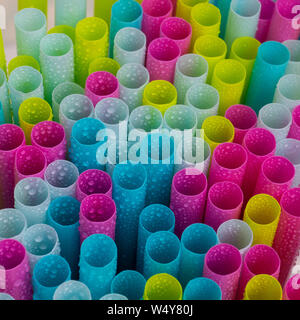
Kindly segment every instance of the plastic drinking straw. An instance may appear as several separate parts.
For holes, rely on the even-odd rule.
[[[220,36],[223,40],[224,39],[226,30],[227,22],[230,9],[231,1],[233,0],[221,0],[223,1],[216,0],[216,1],[215,5],[219,8],[221,15],[220,35]]]
[[[36,97],[32,97],[27,99],[22,102],[19,108],[18,114],[20,123],[20,127],[24,130],[26,141],[27,144],[31,144],[31,132],[34,126],[40,122],[45,121],[51,121],[53,116],[51,107],[46,101],[41,98]]]
[[[222,294],[221,289],[217,283],[210,279],[201,277],[200,277],[190,280],[184,290],[183,300],[221,300],[222,296]]]
[[[21,211],[26,218],[28,228],[32,225],[37,224],[46,223],[46,212],[50,204],[50,193],[47,185],[43,179],[36,177],[31,177],[21,180],[16,186],[14,192],[15,208]]]
[[[143,273],[146,279],[148,279],[152,276],[156,274],[162,273],[166,273],[171,275],[177,278],[179,271],[180,260],[181,254],[181,249],[180,242],[176,235],[168,231],[159,231],[154,233],[149,236],[146,242],[144,258],[144,266]]]
[[[79,176],[79,172],[75,164],[69,161],[65,160],[55,160],[47,166],[44,175],[44,179],[48,186],[52,200],[59,197],[66,196],[70,196],[75,198],[76,192],[76,183]]]
[[[280,284],[277,279],[269,275],[263,274],[259,274],[261,275],[257,275],[250,280],[247,285],[245,289],[244,298],[244,300],[282,300],[282,288]]]
[[[37,70],[38,71],[40,71],[40,67],[39,63],[36,59],[31,56],[25,55],[19,55],[10,60],[8,64],[8,75],[15,69],[22,66],[29,66]]]
[[[87,117],[92,118],[94,115],[94,107],[92,102],[89,98],[82,94],[72,94],[67,96],[63,99],[58,107],[59,109],[59,122],[63,125],[65,132],[67,143],[68,141],[69,144],[73,126],[79,120]]]
[[[287,40],[282,43],[288,48],[288,49],[290,53],[290,60],[287,67],[286,72],[286,74],[296,74],[300,75],[300,41],[298,40]]]
[[[18,11],[14,18],[16,34],[17,54],[20,55],[28,55],[34,57],[39,62],[40,49],[39,48],[41,39],[46,35],[47,29],[47,22],[45,14],[41,11],[37,9],[33,8],[26,8]]]
[[[15,300],[11,295],[4,293],[0,293],[0,300]]]
[[[0,125],[3,124],[5,124],[4,114],[2,106],[2,104],[0,101]]]
[[[31,272],[33,272],[35,264],[44,257],[50,255],[60,255],[60,245],[58,235],[54,228],[48,225],[44,224],[35,224],[28,228],[25,232],[23,236],[22,243],[26,249],[30,264]]]
[[[251,107],[244,105],[239,104],[241,105],[234,105],[228,108],[226,112],[225,113],[225,118],[226,118],[231,121],[233,125],[235,130],[235,134],[233,142],[235,143],[242,144],[245,136],[248,131],[253,128],[256,127],[257,123],[257,116],[255,112]]]
[[[39,177],[43,179],[44,175],[47,165],[47,161],[45,156],[42,151],[40,151],[37,147],[31,146],[22,146],[17,149],[15,156],[15,166],[14,171],[15,179],[15,183],[17,183],[21,180],[28,177]]]
[[[145,287],[146,281],[143,275],[140,273],[136,271],[130,270],[125,270],[120,273],[113,278],[111,285],[111,292],[114,293],[120,294],[125,296],[130,300],[142,300]]]
[[[25,100],[31,97],[38,97],[43,99],[44,97],[43,78],[40,72],[33,68],[29,66],[23,66],[17,68],[11,72],[8,82],[8,86],[10,94],[11,101],[14,121],[14,123],[19,124],[19,118],[18,113],[20,104]]]
[[[0,212],[0,240],[11,238],[20,241],[22,240],[22,237],[27,227],[27,224],[26,219],[24,215],[20,210],[14,209],[1,209]]]
[[[120,66],[118,62],[110,58],[106,57],[99,57],[101,58],[97,58],[90,63],[88,73],[91,74],[98,71],[104,71],[109,72],[115,76],[116,76],[118,71],[120,68]]]
[[[207,77],[208,73],[208,64],[204,57],[197,54],[185,54],[178,59],[176,65],[174,83],[178,93],[178,104],[184,104],[185,100],[188,89],[192,87],[206,82]]]
[[[0,160],[1,164],[0,171],[0,209],[14,207],[14,202],[13,198],[15,181],[14,180],[14,174],[15,156],[16,152],[21,146],[25,145],[25,137],[23,132],[21,128],[15,125],[11,124],[0,125]]]
[[[269,41],[264,43],[259,47],[248,89],[245,100],[246,104],[250,106],[258,113],[261,107],[271,102],[273,98],[277,83],[284,74],[290,58],[289,50],[281,43],[273,41]],[[277,55],[273,55],[275,51]],[[261,83],[265,83],[262,87]]]
[[[199,3],[206,2],[208,2],[208,0],[178,0],[177,3],[176,12],[176,16],[181,18],[187,21],[190,21],[191,11],[194,6]]]
[[[66,35],[62,33],[49,34],[42,38],[40,44],[40,58],[41,70],[44,80],[45,98],[50,104],[52,100],[52,94],[57,85],[64,82],[74,82],[74,54],[73,43],[71,39]]]
[[[115,300],[119,301],[124,300],[128,300],[128,298],[122,295],[118,294],[117,294],[111,293],[113,294],[109,294],[105,295],[98,300]]]
[[[152,81],[145,87],[143,97],[143,105],[151,105],[161,111],[162,115],[170,106],[176,105],[177,101],[177,90],[172,84],[167,81],[163,80],[155,80],[157,81]]]
[[[262,128],[251,128],[246,134],[244,138],[243,145],[247,151],[248,155],[248,159],[246,171],[242,187],[244,194],[246,203],[250,198],[253,194],[261,166],[264,160],[274,155],[275,154],[276,142],[275,138],[273,134],[267,130]]]
[[[47,0],[18,0],[18,9],[19,11],[25,8],[35,8],[41,10],[47,17]]]
[[[59,33],[60,33],[67,35],[72,41],[74,46],[75,44],[75,28],[67,25],[58,25],[48,30],[48,34]]]
[[[289,279],[285,286],[283,296],[283,300],[300,300],[300,288],[299,283],[300,275],[298,274],[295,275]]]
[[[181,285],[177,279],[171,275],[165,273],[161,273],[155,275],[148,279],[145,286],[144,296],[143,299],[146,300],[182,300],[182,289]]]
[[[269,29],[270,24],[273,13],[274,12],[275,4],[273,0],[259,0],[261,4],[261,10],[256,33],[255,38],[261,42],[265,42],[266,40]]]
[[[266,245],[256,245],[249,249],[249,250],[245,256],[241,274],[238,292],[237,299],[241,300],[245,291],[245,288],[250,279],[259,274],[267,274],[272,276],[277,279],[278,279],[280,268],[280,259],[276,251],[272,248]]]
[[[108,54],[108,27],[107,23],[103,20],[99,18],[95,17],[88,17],[78,22],[75,29],[75,78],[77,83],[83,87],[84,87],[88,73],[89,64],[94,60],[99,57],[106,57]]]
[[[213,154],[214,149],[220,144],[226,142],[232,142],[234,138],[234,128],[231,122],[227,119],[221,116],[209,116],[203,121],[202,128],[204,131],[204,139],[206,140],[210,147]]]
[[[107,23],[108,25],[110,24],[111,16],[111,11],[112,5],[118,0],[109,0],[105,1],[99,0],[95,0],[94,3],[94,16],[97,17],[104,19]]]
[[[66,281],[70,280],[71,276],[71,271],[69,266],[66,260],[62,257],[58,255],[48,255],[39,260],[35,266],[33,270],[32,281],[34,291],[33,300],[52,300],[54,293],[58,286]]]
[[[252,197],[248,202],[245,209],[244,214],[244,221],[249,225],[253,232],[253,245],[258,244],[266,244],[264,245],[272,246],[273,241],[276,231],[281,212],[280,206],[277,200],[273,197],[267,194],[259,194]]]
[[[293,119],[292,123],[288,136],[288,138],[293,138],[299,140],[300,140],[300,105],[296,107],[295,107],[292,114]]]
[[[295,177],[292,184],[292,187],[298,187],[300,184],[300,141],[295,139],[290,138],[288,139],[283,139],[277,143],[276,150],[276,155],[284,157],[288,159],[294,165],[295,169]]]
[[[53,300],[91,300],[91,294],[89,288],[83,283],[79,281],[71,280],[64,282],[57,287],[55,291],[53,296]]]
[[[116,226],[116,243],[118,247],[118,265],[121,270],[131,269],[135,267],[136,258],[139,217],[145,205],[145,201],[147,188],[147,172],[143,165],[139,164],[134,165],[129,162],[127,163],[122,163],[115,166],[112,179],[113,183],[113,198],[115,201],[118,212]]]
[[[53,200],[50,205],[47,212],[47,223],[55,229],[58,235],[60,243],[61,251],[61,256],[65,258],[69,264],[72,272],[72,278],[78,278],[78,264],[80,248],[80,237],[78,229],[79,225],[79,218],[80,204],[77,200],[73,198],[68,196],[63,197],[59,197]]]
[[[5,289],[1,288],[0,293],[5,293],[10,295],[16,300],[32,300],[32,294],[31,277],[29,271],[29,266],[28,259],[26,251],[24,247],[21,243],[16,240],[12,239],[5,239],[0,241],[0,264],[4,270],[5,279],[4,280]],[[16,286],[16,283],[19,283],[19,286]]]
[[[55,3],[55,25],[68,25],[74,27],[75,27],[78,22],[86,17],[87,5],[87,1],[85,0],[71,0],[73,1],[65,0],[56,0]]]
[[[193,52],[200,55],[204,57],[208,63],[209,68],[207,78],[207,83],[211,83],[212,78],[215,66],[220,61],[225,59],[227,52],[227,46],[224,40],[214,35],[205,35],[198,38],[195,42]]]
[[[0,67],[4,72],[6,76],[7,73],[6,60],[4,48],[3,38],[2,34],[2,30],[0,30]]]
[[[11,115],[10,102],[8,88],[6,76],[4,71],[0,68],[0,103],[2,104],[2,108],[4,116],[5,121],[6,123],[10,123],[12,122]]]

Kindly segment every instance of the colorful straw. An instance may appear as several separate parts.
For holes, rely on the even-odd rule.
[[[222,0],[224,1],[215,0],[215,5],[219,8],[221,15],[220,35],[220,37],[223,39],[225,36],[226,29],[228,17],[230,9],[231,1],[233,0]]]
[[[287,40],[282,43],[289,49],[290,53],[290,60],[287,67],[286,72],[286,74],[296,74],[300,75],[300,41],[298,40]]]
[[[111,16],[111,11],[112,5],[118,0],[108,0],[104,1],[100,0],[95,0],[94,3],[94,16],[103,19],[107,22],[108,26],[110,24]]]
[[[89,288],[83,283],[79,281],[71,280],[69,280],[59,285],[55,291],[53,296],[53,300],[91,300],[91,294]]]
[[[0,240],[9,239],[9,238],[14,239],[18,241],[21,241],[24,233],[27,227],[27,222],[25,217],[23,213],[20,211],[16,209],[1,209],[0,212]]]
[[[75,44],[75,27],[72,27],[68,25],[58,25],[48,30],[48,34],[59,33],[60,33],[67,35],[72,41],[74,46]]]
[[[299,283],[300,275],[298,274],[295,275],[289,279],[285,286],[284,290],[283,299],[286,300],[300,300],[300,288]]]
[[[18,0],[18,9],[19,11],[25,8],[35,8],[41,10],[47,17],[47,0]]]
[[[11,105],[9,94],[7,81],[6,76],[4,71],[0,68],[0,102],[2,106],[3,113],[5,122],[7,123],[11,123],[12,122],[11,111],[10,105]]]
[[[274,11],[275,5],[274,1],[272,0],[259,0],[261,4],[261,10],[257,28],[256,35],[255,36],[258,41],[262,42],[266,41],[269,29],[272,16]]]
[[[293,116],[293,120],[288,136],[288,138],[293,138],[299,140],[300,140],[300,105],[294,108],[292,115]]]
[[[87,0],[71,0],[73,1],[65,0],[56,0],[55,3],[55,25],[68,25],[74,27],[75,27],[78,22],[86,17],[87,4]]]
[[[222,294],[221,289],[217,283],[210,279],[206,278],[199,277],[191,280],[187,285],[184,291],[183,300],[221,300],[222,296]]]
[[[19,55],[9,61],[8,66],[8,75],[15,69],[22,66],[29,66],[37,70],[38,71],[40,71],[40,65],[38,61],[34,58],[32,56],[24,55]]]
[[[177,3],[176,12],[176,16],[179,17],[180,17],[187,21],[190,21],[191,10],[196,4],[204,2],[204,3],[209,1],[207,0],[178,0]]]
[[[104,71],[109,72],[115,76],[116,76],[118,71],[120,68],[120,66],[118,62],[117,61],[107,57],[99,57],[101,58],[97,58],[90,63],[89,66],[88,73],[89,75],[95,72],[100,71]]]
[[[5,54],[4,45],[2,33],[2,29],[0,32],[0,70],[1,68],[4,72],[6,76],[7,73],[6,59]]]

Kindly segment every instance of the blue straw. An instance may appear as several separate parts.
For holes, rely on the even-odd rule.
[[[220,34],[219,36],[223,39],[224,39],[227,23],[229,13],[231,2],[233,0],[214,0],[213,3],[215,6],[219,8],[221,15],[221,19]]]
[[[83,283],[79,281],[70,280],[63,283],[57,288],[54,294],[53,300],[91,300],[91,294],[89,288]]]
[[[1,101],[0,102],[0,125],[5,123],[4,112],[3,107]]]
[[[190,281],[189,282],[186,287],[184,291],[183,300],[221,300],[222,296],[222,294],[221,289],[217,283],[212,280],[211,279],[198,277]]]

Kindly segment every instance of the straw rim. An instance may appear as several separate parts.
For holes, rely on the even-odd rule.
[[[228,108],[225,113],[225,117],[235,126],[233,127],[237,129],[240,131],[246,132],[253,128],[255,128],[257,124],[257,116],[255,111],[250,107],[246,105],[242,105],[241,104],[237,105],[234,105]],[[241,128],[241,127],[237,125],[235,121],[233,122],[230,116],[230,112],[235,108],[244,109],[246,110],[254,116],[255,122],[250,126],[246,128]]]
[[[45,15],[41,10],[34,8],[25,8],[19,11],[18,11],[14,18],[14,22],[16,27],[21,31],[24,33],[28,33],[30,34],[34,32],[38,32],[44,28],[46,29],[47,19]],[[24,21],[19,21],[24,19],[21,19],[25,16],[33,18],[32,17],[32,13],[38,14],[41,20],[38,28],[36,28],[33,30],[28,30],[24,29],[23,22]]]
[[[62,58],[67,56],[71,53],[73,52],[73,43],[70,37],[67,35],[63,33],[50,33],[52,34],[48,34],[43,37],[40,42],[40,53],[49,58],[54,58],[52,59],[58,58]],[[64,40],[64,46],[66,43],[68,47],[65,50],[65,47],[62,54],[61,54],[55,55],[57,54],[50,54],[48,53],[45,47],[47,42],[53,40],[51,39],[59,38],[59,37]]]
[[[12,242],[19,246],[22,250],[22,253],[23,257],[21,261],[15,266],[11,268],[5,268],[6,271],[12,272],[18,268],[19,267],[26,262],[27,258],[25,246],[20,242],[14,239],[2,239],[4,240],[0,240],[0,244],[3,243]]]
[[[24,132],[21,127],[17,126],[18,125],[12,124],[7,123],[0,126],[0,131],[4,128],[13,128],[18,131],[21,136],[21,141],[13,148],[8,149],[10,150],[5,150],[1,148],[0,147],[0,152],[3,153],[7,153],[17,151],[18,149],[19,148],[25,145],[25,136]]]
[[[160,26],[160,31],[163,36],[171,39],[175,41],[182,41],[188,38],[192,35],[192,28],[189,22],[182,18],[173,16],[174,17],[169,17],[163,20],[163,21]],[[170,35],[170,33],[166,32],[167,30],[163,28],[166,28],[166,24],[170,21],[176,21],[180,22],[186,26],[187,28],[188,33],[183,37],[179,38],[175,38]]]
[[[116,77],[118,80],[120,85],[125,88],[129,91],[135,91],[141,89],[146,86],[149,82],[150,78],[150,75],[147,69],[142,65],[138,63],[127,63],[120,67],[118,71],[117,72]],[[144,73],[145,78],[142,84],[138,85],[140,86],[131,87],[124,83],[122,76],[125,71],[127,76],[128,75],[135,70],[132,68],[136,68],[138,69]],[[127,71],[126,73],[126,69],[129,69],[128,72]]]
[[[0,210],[0,218],[2,214],[7,214],[10,216],[14,215],[14,217],[16,217],[22,222],[21,229],[18,233],[13,235],[8,235],[10,236],[0,234],[0,238],[3,240],[4,239],[15,239],[24,233],[27,228],[27,221],[25,215],[18,209],[9,208],[5,208]],[[8,220],[10,220],[10,217],[8,217]]]
[[[256,5],[255,10],[251,15],[245,14],[243,14],[237,11],[241,8],[238,8],[238,2],[241,0],[233,0],[231,3],[230,10],[236,15],[241,18],[251,18],[255,17],[259,15],[261,10],[261,3],[257,0],[249,0],[253,2],[251,4],[248,0],[247,5],[247,9],[251,8],[250,7],[250,5]],[[245,11],[245,8],[244,9]]]

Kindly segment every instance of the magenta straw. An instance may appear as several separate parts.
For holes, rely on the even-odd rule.
[[[100,101],[105,98],[112,97],[119,98],[119,83],[117,78],[112,74],[108,72],[104,71],[99,71],[93,73],[89,75],[86,81],[85,91],[85,95],[93,102],[94,106]]]
[[[80,209],[79,229],[81,242],[91,235],[98,233],[104,234],[110,237],[114,240],[115,236],[116,214],[116,207],[115,203],[111,198],[104,194],[93,194],[84,198],[81,204]]]
[[[76,186],[76,196],[77,200],[81,202],[85,198],[89,195],[94,194],[105,194],[111,198],[112,196],[112,182],[111,178],[108,173],[97,169],[89,169],[80,174]]]
[[[202,222],[206,198],[207,188],[207,180],[205,175],[195,168],[182,169],[174,175],[172,184],[170,205],[170,209],[174,212],[175,218],[175,234],[180,238],[184,229],[190,225],[198,222]]]
[[[147,61],[146,66],[149,72],[150,76],[150,81],[157,80],[165,80],[173,83],[177,59],[180,57],[180,49],[175,41],[168,38],[159,38],[152,41],[149,46],[148,49]]]
[[[25,145],[25,137],[24,133],[21,128],[15,125],[11,124],[4,124],[0,126],[0,164],[1,162],[0,171],[0,209],[9,208],[14,208],[14,186],[15,184],[14,177],[15,155],[17,151],[21,146]]]
[[[218,182],[226,181],[230,181],[235,183],[241,187],[245,173],[246,169],[248,156],[246,151],[244,147],[238,144],[234,143],[223,143],[218,145],[214,151],[212,159],[209,177],[209,187]]]
[[[253,109],[248,106],[244,105],[233,105],[226,110],[225,117],[226,118],[231,121],[233,125],[235,130],[235,134],[233,142],[235,143],[242,144],[245,136],[248,131],[253,128],[256,127],[257,123],[257,117],[256,113]]]
[[[293,138],[299,140],[300,140],[300,105],[294,108],[292,115],[293,119],[292,123],[288,136],[288,138]]]
[[[192,28],[190,24],[185,20],[181,18],[177,17],[172,17],[165,19],[162,23],[160,29],[160,36],[168,38],[174,40],[180,49],[181,51],[181,55],[189,53],[190,46],[191,42],[192,32]]]
[[[244,198],[243,193],[240,187],[237,184],[227,181],[215,183],[208,192],[208,195],[204,223],[212,227],[216,231],[222,223],[228,220],[233,219],[238,219],[240,218],[242,206]]]
[[[16,300],[32,300],[32,288],[31,281],[30,268],[28,259],[26,251],[23,245],[19,242],[15,240],[11,239],[6,239],[1,241],[0,242],[0,275],[4,274],[5,278],[5,287],[3,290],[3,286],[0,286],[0,293],[5,293],[9,294]],[[3,279],[0,279],[1,284]]]
[[[261,42],[261,43],[265,41],[267,37],[272,16],[274,11],[275,6],[275,2],[272,0],[259,0],[261,4],[261,11],[256,34],[256,39]]]
[[[295,188],[287,191],[283,194],[280,203],[282,210],[278,226],[273,245],[273,247],[277,252],[281,260],[281,267],[279,280],[283,286],[285,282],[299,252],[300,246],[300,210],[299,212],[300,204],[300,188]]]
[[[145,34],[147,38],[147,46],[153,40],[160,36],[160,27],[162,22],[167,18],[172,16],[173,7],[170,0],[143,0],[142,5],[143,11],[142,30]]]
[[[205,256],[203,273],[203,277],[208,278],[214,281],[220,286],[222,293],[222,300],[234,300],[236,296],[241,271],[242,263],[242,258],[240,253],[238,249],[233,246],[229,244],[218,244],[210,249]]]
[[[67,145],[64,128],[61,124],[51,121],[44,121],[39,123],[34,126],[31,132],[31,141],[32,145],[40,149],[44,154],[47,160],[48,164],[56,160],[62,160],[66,159]]]
[[[239,300],[243,299],[245,287],[250,279],[259,274],[267,274],[271,275],[277,279],[278,279],[279,275],[280,267],[280,259],[276,251],[272,248],[266,245],[260,245],[256,245],[250,248],[248,252],[246,253],[243,264],[241,274],[238,291],[237,298]]]
[[[289,279],[285,286],[283,294],[283,300],[300,300],[300,274],[295,274],[294,276]]]

